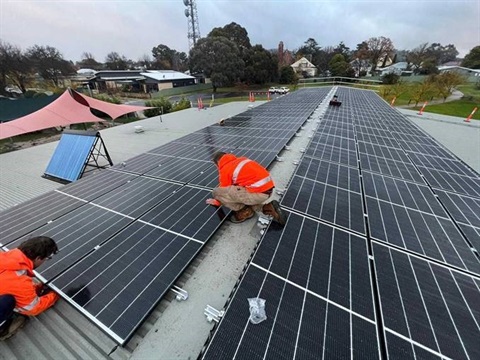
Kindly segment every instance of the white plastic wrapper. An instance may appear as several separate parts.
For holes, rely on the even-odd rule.
[[[267,319],[267,318],[265,310],[265,304],[266,300],[265,299],[257,298],[248,298],[250,312],[250,316],[249,319],[252,324],[257,324]]]

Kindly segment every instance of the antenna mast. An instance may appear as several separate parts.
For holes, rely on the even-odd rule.
[[[196,4],[195,0],[183,0],[183,2],[186,7],[184,11],[185,15],[188,20],[188,31],[189,47],[190,49],[195,46],[197,41],[200,37],[200,33],[198,19]]]

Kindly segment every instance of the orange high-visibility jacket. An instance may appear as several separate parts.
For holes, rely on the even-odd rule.
[[[225,154],[220,159],[218,163],[219,173],[219,179],[220,187],[224,187],[234,185],[245,187],[249,192],[256,193],[264,192],[273,188],[274,187],[274,183],[268,171],[262,166],[256,162],[245,157],[237,157],[232,154]]]
[[[33,280],[33,263],[20,249],[15,249],[0,254],[0,295],[10,294],[15,297],[16,303],[15,311],[25,315],[37,315],[50,307],[57,301],[59,297],[56,293],[52,292],[42,296],[37,296],[37,286]]]

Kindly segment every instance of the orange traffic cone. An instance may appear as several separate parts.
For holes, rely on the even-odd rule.
[[[470,121],[472,117],[475,113],[477,111],[477,107],[475,107],[471,113],[467,118],[467,119],[463,121],[467,122],[471,122]]]
[[[418,115],[422,115],[425,108],[428,102],[426,101],[420,110],[418,114]]]

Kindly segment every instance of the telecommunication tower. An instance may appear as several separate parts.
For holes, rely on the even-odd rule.
[[[195,0],[183,0],[184,5],[187,7],[184,12],[188,20],[188,31],[189,47],[190,49],[195,46],[197,41],[200,37],[200,33],[198,19],[196,4]]]

